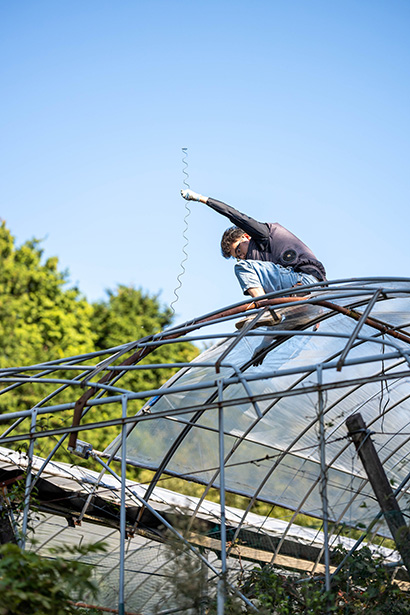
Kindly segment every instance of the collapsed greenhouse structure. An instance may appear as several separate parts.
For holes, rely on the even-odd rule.
[[[410,279],[372,279],[332,281],[272,294],[256,302],[243,302],[147,337],[99,353],[63,358],[39,365],[0,369],[3,400],[27,389],[38,392],[38,401],[31,409],[17,409],[1,415],[0,472],[3,505],[8,509],[7,530],[26,547],[47,555],[48,548],[104,541],[107,552],[87,556],[101,587],[97,606],[123,613],[197,613],[175,592],[175,575],[197,578],[204,614],[209,596],[215,597],[221,614],[228,594],[233,592],[251,609],[253,605],[236,584],[237,578],[255,564],[271,563],[285,571],[299,571],[302,578],[320,574],[329,582],[336,569],[331,557],[336,544],[354,550],[364,543],[381,553],[398,579],[408,580],[402,553],[392,539],[392,530],[376,496],[348,421],[359,413],[365,423],[364,437],[371,440],[403,515],[408,511],[410,432]],[[162,345],[179,342],[202,344],[207,348],[190,364],[156,364],[154,351]],[[161,388],[148,391],[133,390],[122,383],[132,370],[162,370],[171,366],[176,372]],[[93,447],[94,431],[115,425],[118,435],[104,452]],[[7,504],[10,491],[17,482],[25,486],[20,517]],[[188,486],[177,491],[166,488],[168,476]],[[149,479],[134,481],[135,468],[150,470]],[[59,461],[58,451],[71,451],[70,463]],[[39,456],[37,445],[51,442],[47,455]],[[32,496],[37,512],[32,515]]]

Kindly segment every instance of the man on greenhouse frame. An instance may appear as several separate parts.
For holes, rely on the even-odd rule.
[[[326,272],[324,266],[316,257],[307,245],[284,227],[277,223],[263,223],[258,221],[222,202],[209,197],[203,196],[190,190],[181,190],[181,195],[187,200],[202,202],[230,220],[235,226],[228,228],[222,236],[221,245],[222,254],[225,258],[236,257],[235,273],[244,293],[256,297],[272,291],[286,289],[301,284],[308,284],[326,281]]]

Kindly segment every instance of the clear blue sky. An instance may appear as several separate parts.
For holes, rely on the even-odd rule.
[[[182,256],[185,203],[179,195],[183,180],[181,147],[187,147],[191,188],[229,203],[262,221],[278,221],[301,237],[325,264],[330,279],[365,276],[410,276],[409,215],[410,84],[410,3],[406,0],[175,1],[139,0],[20,0],[16,2],[0,1],[1,97],[0,214],[20,243],[34,236],[43,237],[46,256],[56,255],[89,300],[103,298],[105,288],[114,288],[117,283],[130,284],[161,295],[162,303],[171,303]],[[177,307],[177,322],[243,299],[233,273],[233,261],[223,260],[218,249],[221,234],[230,223],[202,205],[193,204],[189,224],[189,257]]]

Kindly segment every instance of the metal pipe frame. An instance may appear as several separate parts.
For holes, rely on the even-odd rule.
[[[218,592],[218,615],[224,612],[226,582],[252,609],[252,603],[227,581],[228,557],[234,553],[226,544],[225,492],[230,489],[225,472],[229,470],[233,456],[244,442],[257,443],[251,432],[285,399],[317,394],[317,415],[305,424],[296,437],[280,450],[272,444],[272,462],[258,478],[248,505],[239,518],[232,541],[238,538],[255,503],[260,499],[264,501],[263,488],[291,455],[302,462],[297,471],[302,474],[311,462],[318,468],[305,492],[300,494],[299,503],[275,549],[272,561],[278,556],[295,519],[319,484],[322,497],[320,516],[323,520],[324,543],[315,563],[324,551],[326,588],[330,587],[329,559],[331,535],[338,530],[328,531],[329,520],[338,524],[367,486],[367,482],[359,472],[355,477],[359,481],[353,492],[339,490],[339,501],[332,503],[343,507],[337,517],[329,513],[328,489],[333,487],[328,473],[350,446],[346,439],[328,460],[326,450],[340,430],[346,414],[333,427],[325,428],[325,418],[334,414],[342,403],[346,405],[356,392],[370,389],[370,394],[363,402],[364,406],[376,403],[381,394],[371,388],[378,384],[390,383],[395,397],[380,414],[367,421],[369,427],[400,408],[410,396],[399,388],[410,382],[410,278],[360,278],[353,280],[339,280],[292,289],[293,298],[279,290],[253,302],[243,301],[205,315],[159,333],[106,350],[56,360],[30,366],[0,368],[1,395],[15,394],[21,387],[47,384],[56,388],[30,409],[6,413],[0,416],[0,423],[5,425],[0,444],[5,445],[27,441],[29,445],[23,512],[21,547],[25,547],[32,490],[69,435],[110,426],[121,428],[119,443],[105,463],[97,450],[91,455],[102,467],[96,485],[88,485],[88,498],[79,517],[81,522],[106,471],[118,479],[120,486],[120,536],[118,613],[125,613],[126,494],[154,514],[220,580]],[[175,475],[170,464],[175,454],[193,429],[213,432],[218,436],[219,466],[204,483],[205,489],[192,516],[193,521],[211,487],[216,486],[220,489],[221,573],[151,506],[149,501],[159,480],[166,474]],[[182,430],[164,455],[143,498],[130,490],[126,483],[127,439],[136,427],[158,420],[177,421]],[[248,361],[239,367],[230,358],[245,338],[251,339],[272,336],[268,352],[273,352],[291,338],[315,339],[318,343],[335,340],[338,346],[336,351],[319,362],[271,370],[261,367],[248,373],[252,363]],[[159,346],[185,342],[227,339],[215,361],[142,365],[138,362]],[[295,307],[322,305],[323,311],[298,329],[252,329],[268,305],[291,311]],[[133,371],[165,369],[183,370],[164,386],[146,391],[132,391],[116,385],[123,375]],[[71,390],[75,399],[82,391],[87,395],[79,424],[52,429],[38,428],[38,418],[44,415],[55,415],[75,408],[76,402],[56,403],[60,394]],[[209,391],[205,401],[156,412],[155,403],[133,416],[126,416],[130,401]],[[382,445],[386,452],[382,461],[397,472],[409,453],[405,447],[410,441],[404,425]],[[254,410],[254,417],[245,431],[227,448],[231,434],[224,428],[224,413],[232,407],[250,405]],[[377,306],[396,299],[408,301],[409,321],[393,326],[371,316]],[[245,313],[255,317],[239,332],[192,334],[195,330],[229,323]],[[62,436],[34,475],[32,471],[35,442],[58,435]],[[311,325],[337,318],[341,322],[352,317],[357,321],[348,333],[341,330],[310,330]],[[108,403],[122,411],[108,420],[83,420],[88,413]],[[291,385],[264,393],[252,392],[252,384],[261,381],[280,383],[283,378],[293,378]],[[195,384],[184,383],[182,377],[186,372],[209,368],[215,371],[215,376]],[[309,450],[302,446],[306,437],[317,425],[319,434],[318,444]],[[200,425],[201,417],[215,410],[218,414],[217,426]],[[233,398],[224,394],[228,387],[241,387],[241,394]],[[121,478],[109,466],[116,459],[121,459]],[[403,495],[409,479],[407,475],[395,493]],[[354,367],[366,367],[366,373],[351,377]],[[194,473],[187,472],[183,477],[200,483],[201,479]],[[22,434],[21,425],[30,419],[30,428]],[[362,347],[367,353],[353,357]],[[373,529],[378,519],[377,514],[371,524]],[[327,393],[335,398],[325,402]],[[115,456],[121,447],[121,457]],[[198,467],[198,472],[210,471]],[[346,377],[339,376],[341,368]],[[354,406],[348,413],[358,411]],[[98,382],[93,379],[102,375]]]

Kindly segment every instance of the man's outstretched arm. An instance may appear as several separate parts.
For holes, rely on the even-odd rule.
[[[199,194],[189,189],[185,190],[181,190],[181,195],[184,199],[189,200],[198,201],[203,203],[206,204],[208,203],[208,197]]]
[[[257,287],[248,288],[246,292],[248,294],[252,297],[256,297],[265,295],[265,292],[262,287],[259,286]]]
[[[190,190],[181,190],[181,195],[187,200],[199,201],[205,204],[227,218],[236,226],[242,229],[254,239],[262,248],[269,238],[269,230],[267,225],[256,220],[240,212],[234,208],[220,201],[201,195]]]

